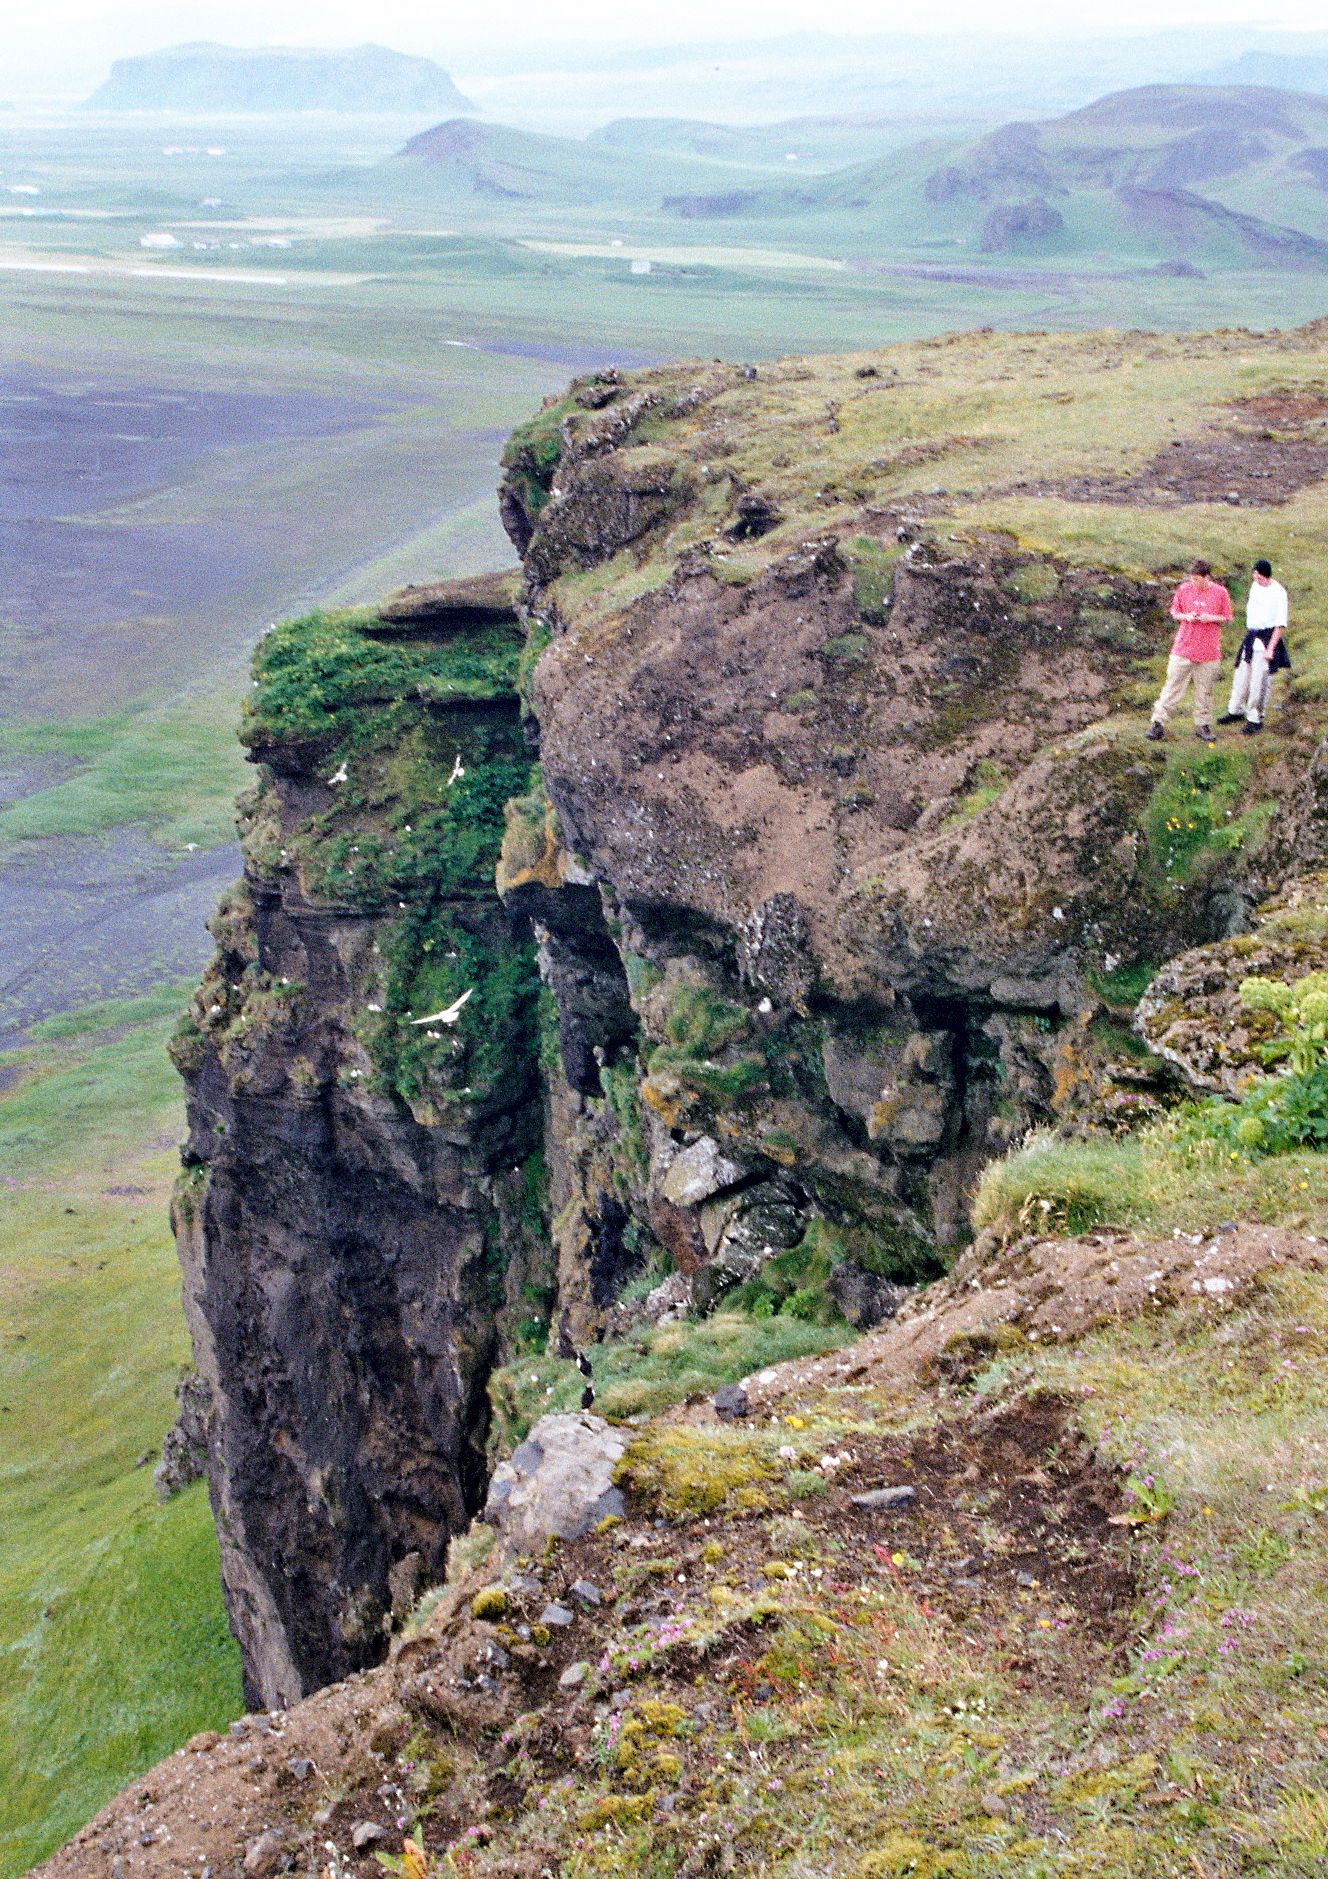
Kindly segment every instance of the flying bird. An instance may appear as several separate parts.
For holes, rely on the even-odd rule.
[[[436,1024],[453,1025],[458,1021],[461,1011],[473,995],[473,986],[459,996],[451,1005],[435,1013],[409,1020],[410,1024],[417,1026]]]

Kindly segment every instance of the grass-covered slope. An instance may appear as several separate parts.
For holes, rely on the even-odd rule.
[[[624,1431],[626,1518],[527,1561],[487,1561],[483,1528],[455,1548],[449,1589],[425,1595],[390,1663],[279,1718],[255,1763],[252,1735],[173,1757],[116,1806],[171,1833],[178,1856],[222,1870],[265,1834],[309,1868],[369,1874],[364,1822],[414,1879],[560,1874],[566,1879],[704,1879],[736,1872],[767,1879],[1074,1879],[1078,1876],[1310,1879],[1328,1857],[1324,1754],[1324,1354],[1328,1341],[1322,1246],[1296,1234],[1231,1240],[1042,1242],[1043,1273],[978,1263],[860,1346],[749,1379],[754,1414],[727,1426],[701,1405]],[[105,1818],[43,1870],[50,1879],[111,1879]],[[973,1336],[973,1301],[1000,1285],[1008,1321]],[[893,1506],[856,1501],[882,1487],[902,1490]]]
[[[6,1069],[18,1078],[0,1099],[0,1410],[4,1458],[0,1489],[0,1873],[17,1874],[48,1851],[130,1778],[198,1728],[226,1722],[240,1703],[239,1666],[222,1607],[215,1534],[201,1482],[162,1507],[154,1496],[152,1468],[175,1412],[174,1383],[190,1353],[178,1304],[179,1274],[166,1215],[182,1106],[164,1046],[184,991],[172,986],[159,995],[46,1021],[31,1048],[10,1054]]]

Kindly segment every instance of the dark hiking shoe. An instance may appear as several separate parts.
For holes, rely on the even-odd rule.
[[[1208,743],[1213,743],[1215,739],[1212,727],[1208,725],[1196,726],[1195,735],[1198,740]]]
[[[1160,722],[1152,721],[1146,734],[1147,738],[1152,741],[1162,741],[1165,737],[1165,729]]]
[[[1264,725],[1259,721],[1247,721],[1243,729],[1243,734],[1247,736],[1256,735],[1262,731]]]
[[[1242,721],[1243,713],[1228,711],[1221,715],[1216,721],[1219,726],[1223,726]]]

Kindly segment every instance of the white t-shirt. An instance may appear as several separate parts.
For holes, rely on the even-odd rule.
[[[1248,631],[1262,632],[1270,631],[1280,625],[1285,629],[1288,622],[1288,597],[1285,587],[1273,578],[1265,584],[1252,580],[1246,606],[1246,627]]]

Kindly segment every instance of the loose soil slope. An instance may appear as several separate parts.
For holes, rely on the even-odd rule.
[[[953,1875],[1312,1873],[1325,1854],[1323,1592],[1325,1245],[1313,1236],[1248,1231],[1203,1242],[1040,1241],[924,1293],[908,1320],[837,1356],[751,1378],[752,1416],[725,1426],[699,1405],[638,1428],[622,1467],[629,1517],[508,1573],[472,1616],[482,1562],[420,1608],[384,1665],[295,1706],[198,1737],[123,1794],[39,1872],[47,1879],[246,1872],[373,1874],[410,1825],[441,1875],[720,1874]],[[550,1630],[543,1607],[586,1581],[597,1598],[569,1596],[572,1623]],[[854,1502],[880,1485],[910,1489],[892,1509]]]

